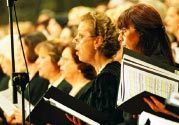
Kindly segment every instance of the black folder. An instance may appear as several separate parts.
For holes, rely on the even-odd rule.
[[[157,112],[154,112],[149,106],[143,99],[144,97],[150,99],[150,96],[153,96],[162,103],[165,104],[165,100],[169,95],[170,93],[174,91],[174,92],[178,91],[179,79],[179,78],[176,73],[175,75],[176,69],[176,68],[165,63],[164,64],[165,61],[162,56],[154,56],[150,57],[143,55],[143,54],[132,51],[125,48],[124,51],[122,60],[121,65],[121,80],[119,85],[117,103],[117,109],[133,114],[140,114],[144,111],[152,114],[161,117],[178,122],[179,120],[168,115]]]
[[[144,111],[160,117],[162,117],[169,120],[177,122],[179,122],[179,119],[173,117],[162,113],[153,111],[146,102],[144,102],[143,98],[145,97],[149,99],[150,99],[150,96],[152,96],[156,98],[156,99],[165,105],[166,99],[155,94],[153,94],[149,92],[145,91],[144,91],[139,94],[131,98],[123,103],[119,106],[117,108],[118,110],[122,110],[129,113],[134,114],[140,114]]]
[[[70,123],[68,119],[66,118],[65,114],[67,113],[76,117],[89,124],[94,124],[98,125],[99,124],[103,125],[105,122],[107,118],[107,116],[103,113],[98,111],[90,106],[84,102],[73,97],[67,94],[52,86],[47,92],[44,96],[35,107],[30,114],[30,116],[26,119],[29,121],[29,117],[30,117],[31,124],[32,123],[36,125],[44,125],[48,123],[50,123],[54,125],[69,125]],[[88,120],[86,121],[85,121],[87,117]],[[77,112],[75,113],[73,115],[73,112]],[[89,123],[89,118],[91,120]],[[65,106],[66,108],[62,107]],[[78,113],[77,115],[75,114]],[[84,118],[85,116],[85,120]]]
[[[164,62],[163,56],[156,56],[154,55],[150,56],[150,57],[138,52],[125,48],[124,49],[123,55],[124,54],[125,54],[133,57],[137,59],[139,59],[143,61],[151,64],[164,69],[174,73],[177,69],[178,71],[179,69],[178,69],[174,66],[167,64],[165,60]],[[132,61],[131,59],[130,61]]]
[[[153,96],[158,99],[161,103],[165,103],[165,99],[164,98],[159,96],[146,91],[145,91],[141,92],[142,93],[135,95],[137,96],[134,96],[117,107],[120,110],[124,110],[122,111],[128,112],[134,114],[139,114],[143,111],[150,112],[150,113],[154,113],[154,111],[150,108],[146,102],[144,102],[143,98],[145,97],[149,99],[150,99],[150,96]]]

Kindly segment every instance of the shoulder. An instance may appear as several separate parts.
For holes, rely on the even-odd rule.
[[[115,61],[113,62],[112,62],[106,65],[104,69],[99,73],[101,74],[98,74],[95,80],[94,79],[95,85],[101,85],[99,86],[103,85],[102,86],[108,85],[107,86],[110,84],[113,85],[111,84],[115,85],[113,84],[118,84],[118,83],[120,79],[120,67],[121,67],[119,62]]]
[[[115,61],[112,62],[106,65],[104,69],[102,70],[100,74],[102,75],[103,74],[107,74],[105,73],[109,74],[108,73],[115,75],[117,74],[118,76],[120,74],[121,66],[119,62]]]

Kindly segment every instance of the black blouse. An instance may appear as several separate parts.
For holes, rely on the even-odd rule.
[[[100,111],[108,115],[108,123],[107,121],[106,125],[113,125],[122,121],[123,121],[122,114],[122,112],[120,111],[116,111],[115,106],[116,106],[116,102],[118,90],[120,78],[120,63],[116,61],[113,62],[108,64],[107,64],[103,70],[97,76],[92,82],[92,85],[90,89],[89,88],[85,95],[83,95],[83,100],[87,102],[87,104],[88,104]]]
[[[36,105],[41,98],[48,89],[49,81],[41,77],[40,77],[38,73],[35,74],[35,75],[29,83],[28,83],[26,88],[24,92],[24,95],[27,100],[31,102],[30,103],[33,105]],[[30,96],[30,100],[29,98]]]

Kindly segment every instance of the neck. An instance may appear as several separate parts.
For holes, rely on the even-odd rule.
[[[38,71],[37,65],[34,63],[29,63],[28,65],[29,71],[29,76],[31,80]]]
[[[57,81],[61,76],[62,78],[62,74],[59,72],[61,71],[54,73],[53,73],[50,75],[48,81],[49,79],[50,84],[56,83],[54,82]]]
[[[104,58],[99,58],[98,61],[96,59],[95,71],[96,69],[98,75],[101,71],[107,64],[112,62],[113,60],[111,57],[110,59]]]
[[[77,73],[71,77],[69,78],[65,78],[65,80],[66,80],[74,87],[75,87],[81,84],[85,84],[91,80],[86,79],[80,71],[79,73]]]
[[[72,85],[72,89],[69,94],[69,95],[74,96],[80,91],[82,87],[83,87],[87,84],[88,84],[90,80],[87,79],[82,76],[78,76],[80,77],[74,77],[77,79],[73,82],[70,83],[74,83],[70,85]]]

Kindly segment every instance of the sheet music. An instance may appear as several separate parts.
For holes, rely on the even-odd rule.
[[[7,115],[10,116],[13,114],[15,108],[20,108],[18,109],[22,110],[22,99],[21,94],[17,93],[18,97],[18,102],[17,104],[13,104],[12,101],[12,88],[10,88],[6,90],[0,92],[0,106]],[[34,108],[32,104],[29,108],[29,106],[29,102],[25,99],[25,112],[26,118],[29,114],[29,109],[30,108],[30,110],[32,110]]]
[[[150,123],[150,125],[178,125],[179,123],[169,120],[166,119],[152,114],[147,112],[143,111],[139,117],[138,124],[139,125],[145,125],[147,120],[149,119]]]
[[[7,115],[7,116],[11,116],[13,114],[14,108],[16,108],[14,104],[13,106],[13,104],[8,101],[10,100],[8,100],[1,94],[0,93],[0,98],[1,102],[0,100],[0,106]]]
[[[168,98],[172,91],[173,92],[178,92],[179,76],[174,73],[170,72],[166,70],[153,65],[148,63],[132,57],[128,55],[124,55],[123,58],[121,65],[121,80],[120,82],[118,95],[117,104],[118,105],[122,104],[123,102],[140,93],[144,91],[147,91],[165,98]]]

